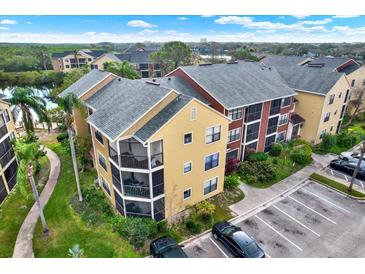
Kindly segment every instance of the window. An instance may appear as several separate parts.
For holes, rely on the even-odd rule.
[[[237,108],[239,109],[230,110],[228,113],[228,117],[233,120],[237,120],[242,118],[242,108]]]
[[[252,142],[254,143],[251,143],[245,146],[245,153],[255,152],[257,148],[257,142]]]
[[[257,120],[261,118],[262,104],[261,102],[260,104],[258,104],[252,105],[246,108],[245,121],[246,122],[251,122]]]
[[[154,77],[158,77],[157,78],[162,76],[161,71],[154,71]]]
[[[331,96],[330,94],[328,105],[329,105],[333,104],[335,97],[335,96],[333,93]]]
[[[191,197],[192,188],[191,190],[191,188],[186,190],[183,192],[183,194],[184,200],[185,200]]]
[[[91,62],[92,60],[92,58],[88,58],[88,61]]]
[[[289,118],[289,115],[287,114],[282,114],[282,116],[281,114],[279,118],[278,125],[280,125],[287,124],[289,120],[288,116]]]
[[[103,144],[103,138],[101,133],[97,130],[95,130],[95,136],[99,143],[102,144]]]
[[[272,136],[267,137],[265,141],[265,146],[264,151],[266,152],[270,150],[272,144],[275,143],[276,135],[272,135]]]
[[[338,97],[339,98],[343,97],[342,96],[342,92],[341,91]]]
[[[205,157],[205,171],[206,171],[218,166],[219,164],[219,153],[216,153]]]
[[[268,122],[267,135],[268,135],[277,131],[277,128],[279,117],[272,117],[274,118],[270,118]]]
[[[197,118],[197,110],[194,106],[191,110],[191,120],[196,120]]]
[[[330,127],[330,132],[332,132],[333,128],[333,126]]]
[[[217,190],[218,178],[219,177],[216,177],[204,183],[204,195],[206,195],[216,190]]]
[[[107,192],[109,196],[111,195],[110,188],[110,187],[107,181],[102,177],[101,176],[102,185],[103,189]]]
[[[191,144],[192,142],[192,133],[188,133],[184,134],[184,142],[185,146],[187,144]]]
[[[100,166],[102,166],[105,171],[107,171],[107,167],[105,158],[99,153],[98,152],[99,156],[99,162]]]
[[[355,85],[355,79],[353,79],[351,83],[351,87],[354,87]]]
[[[148,64],[140,64],[139,67],[141,71],[144,70],[148,70]]]
[[[4,114],[4,119],[7,124],[10,120],[10,116],[8,110],[9,109],[5,109]]]
[[[206,144],[207,144],[220,140],[221,130],[221,126],[213,126],[215,127],[207,128],[206,131]]]
[[[69,65],[65,65],[66,68],[70,68],[70,66]]]
[[[325,122],[329,121],[330,117],[330,112],[326,112],[324,118],[324,122]]]
[[[233,159],[237,159],[238,157],[238,149],[234,150],[233,150],[226,153],[226,161]]]
[[[259,132],[260,122],[256,122],[258,123],[251,124],[247,126],[246,137],[245,143],[246,142],[248,142],[254,140],[258,138]]]
[[[320,135],[320,139],[322,139],[326,133],[326,129],[325,129],[321,131]]]
[[[187,173],[191,172],[192,168],[192,162],[189,162],[184,164],[184,167],[183,170],[184,168],[183,172],[184,174]]]
[[[230,130],[228,134],[228,138],[227,142],[230,143],[236,141],[240,139],[240,128],[235,128],[237,129]]]
[[[13,132],[11,132],[10,136],[9,136],[11,141],[14,140],[15,140],[16,136],[15,138],[15,133]]]
[[[281,107],[285,107],[291,105],[292,97],[286,97],[288,98],[283,98],[281,102]]]
[[[275,100],[271,101],[270,111],[270,115],[274,115],[279,113],[280,111],[282,100],[280,99]]]
[[[147,71],[141,71],[141,78],[148,78],[149,76],[149,72]]]
[[[348,100],[350,96],[349,95],[350,92],[349,88],[346,92],[345,99],[344,98],[344,102],[345,104]]]
[[[276,137],[276,142],[280,142],[285,140],[286,135],[286,131],[285,131],[278,133]]]
[[[337,108],[334,113],[334,115],[337,115]]]
[[[154,70],[160,70],[160,64],[159,63],[155,63],[154,66]]]

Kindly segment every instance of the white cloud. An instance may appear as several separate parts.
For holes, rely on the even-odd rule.
[[[85,32],[84,35],[92,36],[97,34],[95,33],[97,32]]]
[[[312,20],[300,21],[299,23],[305,24],[308,25],[322,25],[332,22],[332,19],[328,18],[324,18],[326,19],[318,20]]]
[[[156,27],[157,26],[150,23],[146,22],[142,20],[132,20],[128,22],[127,25],[131,27],[135,27],[148,28]]]
[[[4,27],[0,26],[0,30],[8,30],[9,28],[8,27]]]
[[[216,15],[201,15],[201,17],[206,18],[212,17]]]
[[[302,19],[309,16],[310,15],[291,15],[294,17],[298,19]]]
[[[179,17],[176,19],[184,21],[189,19],[186,17]]]
[[[156,33],[159,31],[155,30],[144,29],[144,30],[139,32],[138,34],[140,35],[144,35]]]
[[[14,20],[4,19],[0,21],[0,24],[7,25],[12,25],[17,24],[17,21]]]
[[[34,24],[33,23],[29,21],[26,21],[25,24],[30,25]]]
[[[333,16],[333,18],[352,18],[359,17],[359,15],[335,15],[337,16]]]

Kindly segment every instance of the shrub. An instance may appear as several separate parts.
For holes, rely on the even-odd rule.
[[[352,134],[351,134],[347,131],[342,131],[338,134],[337,138],[337,142],[339,146],[346,148],[350,148],[354,146],[357,142],[357,137]]]
[[[225,175],[228,175],[233,173],[236,172],[238,165],[238,160],[236,159],[229,159],[226,164],[225,169]]]
[[[335,135],[333,135],[326,133],[328,134],[324,134],[322,138],[321,147],[326,150],[327,150],[337,145],[337,139]]]
[[[231,190],[239,186],[240,182],[240,178],[239,177],[236,173],[235,175],[229,175],[225,177],[224,182],[224,187],[225,189],[229,189]]]
[[[268,156],[266,153],[262,152],[254,152],[256,153],[252,153],[248,154],[248,161],[252,162],[256,162],[265,161],[267,160]]]
[[[281,152],[282,154],[283,148],[282,144],[276,143],[278,144],[272,144],[271,149],[269,153],[270,155],[275,157],[280,156]]]
[[[189,219],[186,223],[186,227],[189,232],[193,234],[197,234],[201,232],[202,230],[202,226],[201,224],[196,222],[191,219]]]
[[[197,213],[201,218],[203,221],[207,223],[212,220],[212,216],[215,211],[216,208],[215,205],[206,200],[205,200],[195,205],[195,209]]]
[[[307,144],[303,144],[303,145],[298,146],[291,151],[290,153],[290,157],[293,162],[300,164],[306,164],[310,162],[311,160],[312,151],[311,147]]]
[[[241,163],[240,167],[240,171],[241,175],[245,178],[247,178],[247,176],[252,176],[256,177],[257,181],[260,182],[267,182],[273,180],[276,176],[275,170],[272,167],[269,163],[265,162],[253,162],[245,161]]]
[[[272,161],[273,164],[277,165],[278,163],[278,159],[276,158],[275,157]]]
[[[57,141],[61,143],[67,142],[68,136],[68,135],[67,131],[60,133],[57,137]]]

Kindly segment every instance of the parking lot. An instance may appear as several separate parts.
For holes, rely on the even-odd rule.
[[[365,257],[365,204],[353,199],[345,197],[338,193],[314,182],[310,182],[303,187],[286,197],[283,197],[270,206],[245,219],[240,219],[232,222],[254,238],[263,249],[268,257],[282,258],[299,257]],[[213,239],[212,235],[209,233],[186,244],[184,248],[189,257],[218,258],[232,257],[231,253],[219,242]]]
[[[353,177],[340,171],[335,170],[329,167],[328,166],[325,170],[326,173],[333,176],[347,181],[348,182],[350,182],[352,178]],[[357,179],[356,178],[354,184],[355,184],[362,188],[365,188],[365,182],[361,180]]]

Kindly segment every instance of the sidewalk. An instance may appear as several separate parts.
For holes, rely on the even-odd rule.
[[[320,170],[325,167],[334,159],[338,157],[337,155],[328,154],[324,155],[312,154],[313,162],[309,165],[297,172],[292,175],[268,188],[264,189],[255,188],[245,184],[240,184],[239,187],[245,194],[245,198],[241,201],[237,203],[230,206],[230,209],[237,215],[243,215],[253,209],[258,207],[279,196],[297,187],[305,182],[309,175]]]
[[[39,217],[37,206],[38,205],[34,204],[25,219],[18,233],[17,239],[15,245],[13,254],[13,258],[34,258],[33,247],[32,243],[34,231]],[[50,162],[50,166],[51,166],[49,178],[40,196],[40,202],[43,207],[46,205],[54,189],[57,182],[60,170],[60,161],[56,153],[49,149],[45,147],[46,154]]]

